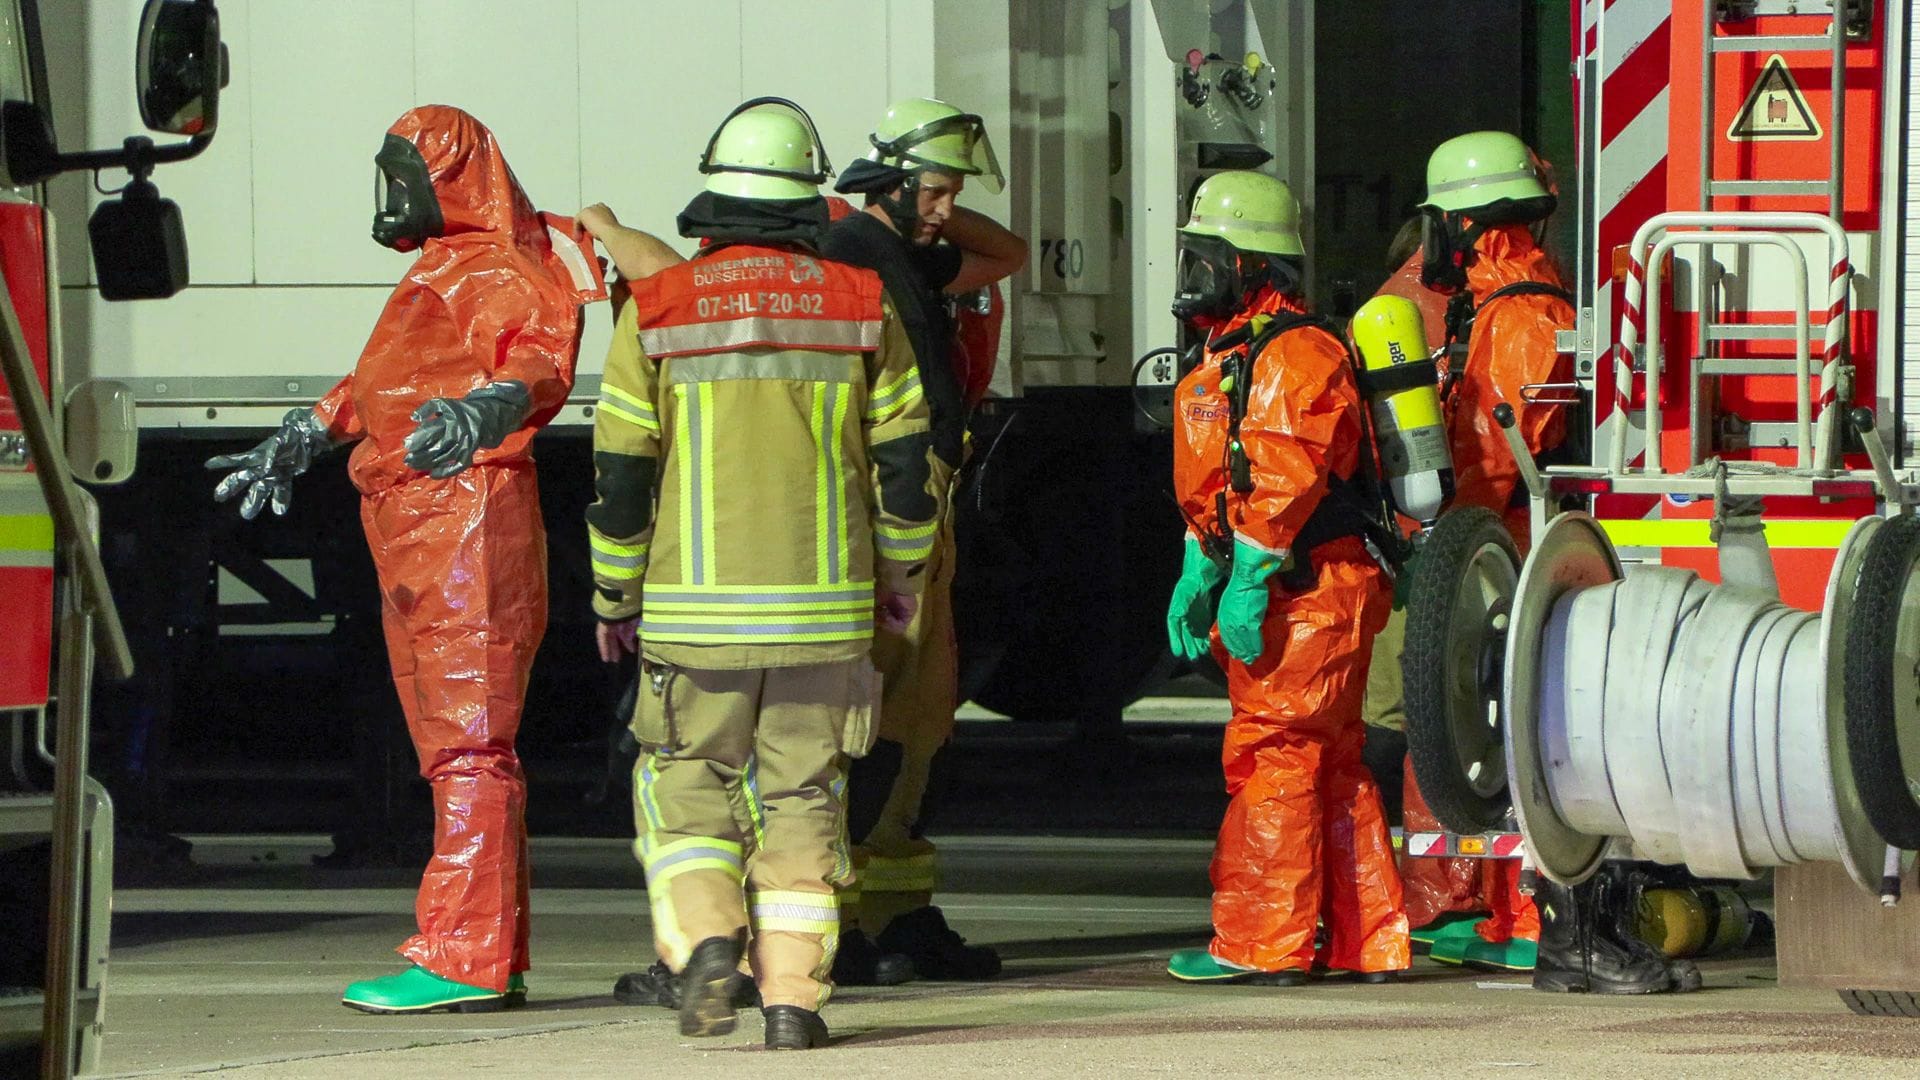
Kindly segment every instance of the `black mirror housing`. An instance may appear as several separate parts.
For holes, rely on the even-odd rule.
[[[218,11],[209,0],[147,0],[141,18],[137,59],[137,99],[143,122],[149,129],[176,135],[211,136],[217,127],[219,93],[228,77],[226,53],[220,39]]]
[[[165,299],[181,291],[189,282],[188,254],[182,216],[176,202],[162,198],[150,183],[136,181],[121,198],[102,203],[93,214],[88,226],[100,294],[107,300]]]

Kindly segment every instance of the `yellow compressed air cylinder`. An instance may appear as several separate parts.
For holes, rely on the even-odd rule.
[[[1437,385],[1430,381],[1418,385],[1376,395],[1370,399],[1374,430],[1384,475],[1397,510],[1427,526],[1432,526],[1453,494],[1453,470]],[[1368,300],[1354,315],[1348,328],[1364,365],[1370,373],[1386,373],[1397,366],[1426,360],[1431,353],[1425,340],[1423,319],[1416,305],[1401,296],[1381,295]]]

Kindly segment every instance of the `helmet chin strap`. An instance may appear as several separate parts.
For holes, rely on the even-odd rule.
[[[880,195],[878,201],[886,210],[890,219],[902,237],[912,241],[917,235],[920,222],[917,206],[920,183],[918,173],[912,173],[899,187],[897,196],[890,193]]]

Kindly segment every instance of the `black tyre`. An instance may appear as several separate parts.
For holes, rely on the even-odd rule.
[[[1852,608],[1845,640],[1844,695],[1848,753],[1863,808],[1876,831],[1892,845],[1905,849],[1920,849],[1920,807],[1907,778],[1920,778],[1920,592],[1915,577],[1920,558],[1920,518],[1910,514],[1892,518],[1869,539],[1858,578],[1852,585]]]
[[[1853,1013],[1866,1016],[1920,1019],[1920,994],[1903,991],[1848,990],[1838,990],[1839,995]]]
[[[1435,815],[1450,832],[1472,833],[1499,827],[1507,812],[1502,685],[1506,634],[1520,563],[1518,552],[1501,519],[1489,510],[1473,507],[1446,512],[1424,542],[1410,569],[1405,643],[1402,657],[1408,752],[1420,792]]]

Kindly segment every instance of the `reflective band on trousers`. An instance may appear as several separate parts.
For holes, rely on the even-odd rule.
[[[833,893],[766,890],[750,893],[748,898],[750,923],[756,932],[781,931],[837,936],[839,925],[839,898]]]
[[[763,316],[752,316],[731,320],[656,327],[640,330],[640,340],[645,353],[656,359],[677,355],[738,349],[750,346],[765,346],[863,351],[878,348],[882,324],[877,320],[794,319]]]
[[[642,858],[649,886],[661,885],[683,873],[695,870],[719,870],[738,880],[744,878],[742,848],[738,843],[714,838],[691,837],[681,839],[646,852]]]

